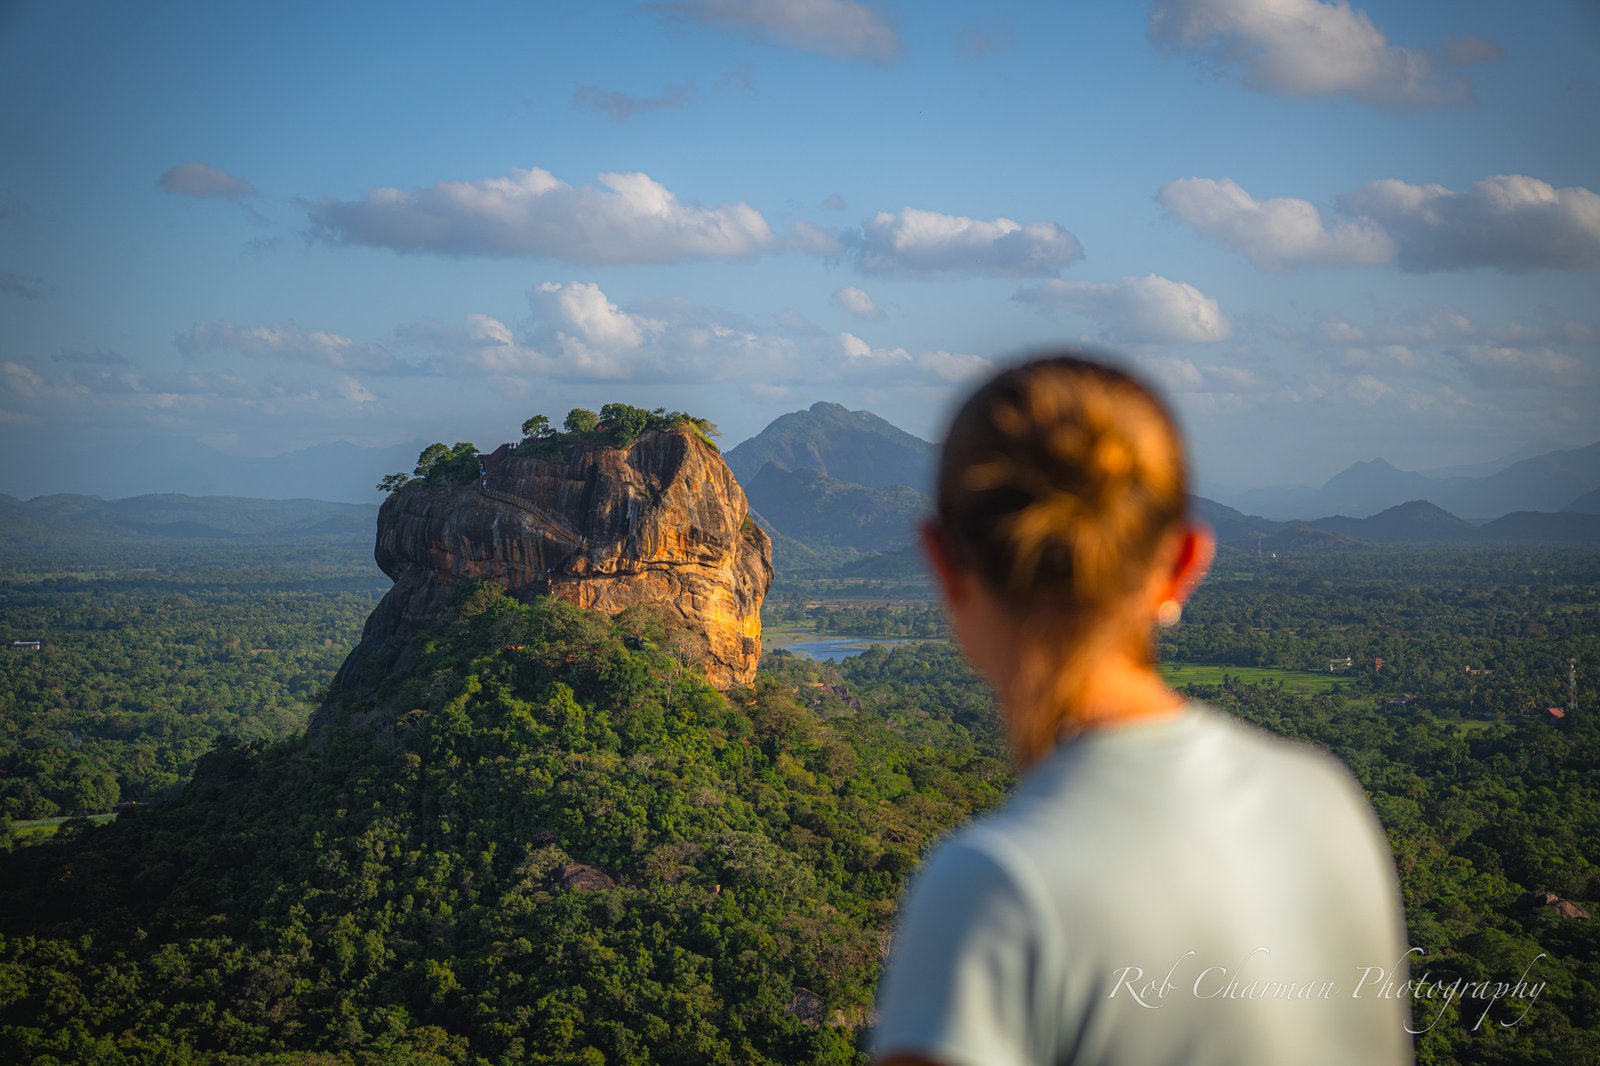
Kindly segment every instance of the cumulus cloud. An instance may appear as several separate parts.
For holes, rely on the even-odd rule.
[[[822,202],[822,206],[830,210],[846,210],[848,207],[848,203],[844,196],[836,192],[826,197]]]
[[[357,370],[390,374],[427,373],[429,368],[403,361],[381,346],[361,343],[337,334],[305,329],[293,323],[249,326],[225,322],[199,322],[175,338],[176,348],[185,355],[198,356],[222,352],[230,352],[254,358],[312,363],[344,370]]]
[[[846,332],[839,335],[839,366],[847,377],[883,378],[904,380],[917,377],[939,383],[955,383],[969,380],[992,369],[992,361],[979,356],[939,350],[926,351],[914,356],[904,347],[876,348],[854,334]]]
[[[1053,222],[1020,223],[1005,217],[987,221],[906,207],[897,213],[880,212],[864,221],[859,232],[846,235],[845,242],[855,248],[859,270],[872,274],[971,275],[1025,276],[1047,274],[1083,256],[1082,246],[1072,233]]]
[[[658,4],[653,6],[677,18],[839,58],[889,62],[899,54],[901,44],[892,26],[872,6],[852,0],[688,0],[684,2]]]
[[[1498,390],[1507,388],[1572,387],[1594,384],[1593,375],[1573,356],[1550,347],[1527,347],[1491,344],[1474,344],[1464,346],[1452,352],[1469,378],[1481,387]]]
[[[375,189],[356,202],[324,199],[304,205],[316,236],[331,243],[356,244],[449,255],[524,256],[548,258],[586,265],[633,263],[659,264],[698,259],[747,258],[771,247],[775,239],[763,215],[743,202],[710,207],[680,201],[672,192],[643,173],[601,173],[597,185],[572,187],[541,168],[515,169],[509,177],[467,182],[442,182],[407,192],[392,188]]]
[[[215,198],[237,202],[257,195],[257,191],[250,182],[226,171],[200,162],[190,162],[175,166],[160,176],[159,183],[163,189],[173,194],[195,198]]]
[[[1015,298],[1047,310],[1061,310],[1082,314],[1095,320],[1108,340],[1130,343],[1207,342],[1222,341],[1232,334],[1232,326],[1215,301],[1191,285],[1152,274],[1113,282],[1066,281],[1054,278],[1018,292]]]
[[[1325,223],[1320,210],[1307,200],[1286,198],[1258,200],[1230,179],[1187,178],[1166,183],[1158,193],[1157,201],[1203,236],[1218,240],[1239,250],[1260,268],[1277,271],[1294,266],[1365,266],[1391,262],[1395,255],[1395,243],[1377,223],[1364,218]]]
[[[1336,199],[1341,218],[1328,219],[1309,201],[1286,198],[1257,200],[1233,181],[1192,178],[1166,183],[1158,193],[1158,201],[1202,235],[1230,245],[1263,269],[1279,270],[1302,266],[1363,266],[1393,263],[1410,272],[1493,267],[1512,272],[1545,268],[1600,269],[1600,196],[1584,187],[1557,188],[1542,180],[1518,175],[1496,175],[1479,181],[1460,193],[1437,184],[1415,185],[1395,179],[1379,180]]]
[[[335,391],[337,395],[350,405],[356,407],[362,407],[377,402],[377,397],[356,379],[347,375],[341,376],[335,385]]]
[[[464,328],[425,323],[401,331],[407,341],[431,347],[473,367],[498,376],[513,379],[544,378],[569,381],[705,382],[749,377],[781,377],[795,364],[797,348],[792,339],[756,330],[728,315],[681,300],[646,300],[623,308],[592,282],[547,282],[537,286],[528,294],[532,315],[525,329],[515,330],[500,319],[480,314],[469,315]]]
[[[615,121],[623,122],[637,114],[654,111],[669,110],[681,107],[688,102],[695,86],[691,82],[683,85],[670,87],[657,97],[638,97],[589,85],[581,86],[574,92],[573,100],[576,105],[603,111]]]
[[[1366,13],[1342,0],[1155,0],[1149,17],[1148,36],[1159,47],[1192,53],[1220,74],[1234,77],[1253,90],[1299,97],[1343,95],[1370,105],[1401,110],[1466,104],[1472,99],[1468,82],[1447,65],[1464,61],[1449,54],[1443,59],[1425,50],[1391,44]],[[1455,46],[1454,53],[1472,55],[1475,62],[1492,57],[1482,42]]]
[[[1553,410],[1563,402],[1589,403],[1592,411],[1595,390],[1600,384],[1600,331],[1589,323],[1561,319],[1483,321],[1448,306],[1385,316],[1360,325],[1335,314],[1325,315],[1303,330],[1286,332],[1278,338],[1280,350],[1286,343],[1309,354],[1319,368],[1338,374],[1337,381],[1351,383],[1349,389],[1329,379],[1329,388],[1352,396],[1395,397],[1409,409],[1443,413],[1460,411],[1466,394],[1477,398],[1484,410],[1505,413],[1514,393],[1532,418],[1540,403]],[[1392,393],[1383,393],[1364,378],[1383,383]]]
[[[618,302],[593,282],[544,282],[529,292],[530,318],[518,327],[490,315],[473,314],[459,327],[424,321],[397,331],[405,343],[430,350],[445,364],[466,367],[494,376],[510,390],[538,381],[711,383],[726,382],[784,388],[799,382],[861,381],[887,385],[938,385],[965,380],[991,366],[981,357],[939,350],[912,353],[900,348],[875,348],[853,334],[827,334],[809,327],[799,331],[762,328],[731,313],[675,298]]]
[[[1545,268],[1600,268],[1600,196],[1584,187],[1556,188],[1542,180],[1518,175],[1495,175],[1479,181],[1459,193],[1438,185],[1415,185],[1394,179],[1378,180],[1340,199],[1341,209],[1385,227],[1398,244],[1398,264],[1405,270],[1418,272],[1488,266],[1514,272]]]
[[[869,295],[861,288],[850,286],[840,288],[833,293],[834,302],[851,314],[858,318],[870,321],[881,320],[886,316]]]

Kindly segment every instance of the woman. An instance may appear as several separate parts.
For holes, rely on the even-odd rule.
[[[1359,785],[1331,755],[1271,735],[1169,690],[1154,667],[1153,630],[1172,623],[1211,560],[1212,537],[1188,519],[1185,462],[1172,418],[1152,392],[1122,371],[1072,354],[1005,369],[978,390],[955,415],[940,461],[936,516],[923,538],[961,648],[996,692],[1022,778],[1011,800],[936,848],[910,890],[882,985],[874,1044],[880,1065],[1004,1066],[1041,1063],[1389,1064],[1411,1062],[1404,923],[1387,841]]]

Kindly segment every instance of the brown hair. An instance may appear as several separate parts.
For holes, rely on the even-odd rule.
[[[1187,477],[1182,442],[1170,412],[1154,391],[1127,372],[1072,351],[1040,357],[1002,371],[983,385],[956,412],[942,452],[937,479],[937,526],[951,554],[1015,610],[1031,647],[1023,648],[1029,706],[1008,708],[1013,745],[1024,766],[1048,749],[1073,712],[1086,661],[1108,641],[1150,661],[1149,619],[1122,619],[1117,611],[1145,581],[1167,536],[1183,525],[1187,511]]]

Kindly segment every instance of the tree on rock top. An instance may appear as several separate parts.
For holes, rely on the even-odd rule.
[[[603,406],[599,414],[599,427],[605,430],[618,446],[628,445],[651,425],[651,413],[647,410],[623,403],[610,403]]]
[[[600,416],[591,410],[580,408],[574,408],[568,412],[563,423],[563,428],[570,433],[585,433],[593,431],[600,421]]]

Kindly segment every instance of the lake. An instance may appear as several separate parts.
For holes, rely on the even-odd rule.
[[[769,646],[769,650],[786,650],[798,655],[815,660],[835,662],[859,655],[874,644],[889,646],[918,642],[903,638],[891,638],[855,635],[836,635],[825,637],[807,635],[779,646]]]

